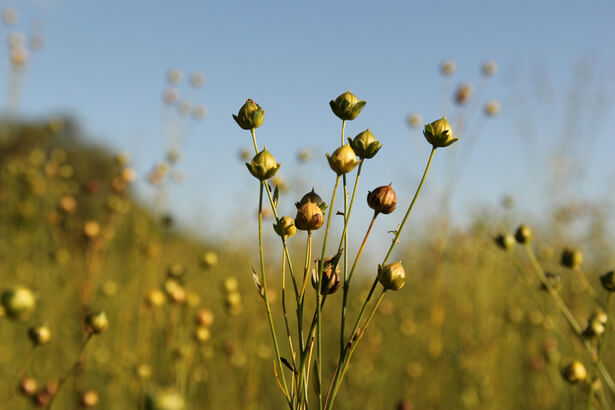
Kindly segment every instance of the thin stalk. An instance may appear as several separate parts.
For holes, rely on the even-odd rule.
[[[84,341],[79,351],[78,357],[76,361],[62,378],[59,380],[57,389],[55,393],[51,397],[45,409],[50,410],[55,399],[58,395],[62,388],[65,383],[75,370],[83,361],[83,353],[88,343],[91,339],[94,333],[88,333],[87,337]]]
[[[8,406],[14,396],[16,391],[16,387],[19,383],[20,380],[25,372],[26,369],[32,358],[34,351],[36,347],[34,344],[29,350],[23,363],[16,373],[16,382],[11,384],[12,388],[5,402],[5,405]]]
[[[285,279],[286,275],[286,255],[284,251],[282,251],[282,306],[284,319],[287,335],[292,362],[294,368],[296,368],[295,359],[295,354],[292,341],[292,336],[291,336],[286,305]]]
[[[602,303],[598,300],[598,296],[595,290],[590,283],[581,268],[577,266],[576,265],[573,269],[578,278],[581,282],[590,295],[595,299],[597,299],[599,304],[601,304]]]
[[[270,303],[269,303],[264,262],[263,244],[262,223],[263,187],[266,183],[261,180],[259,194],[259,211],[258,215],[259,241],[259,255],[261,275],[261,279],[263,290],[263,297],[265,304],[268,322],[275,350],[277,363],[280,370],[280,375],[284,389],[284,394],[291,409],[292,409],[291,400],[288,393],[288,389],[284,373],[284,368],[281,359],[278,342],[272,317]]]
[[[306,254],[304,266],[304,274],[302,286],[299,297],[301,301],[301,305],[303,306],[304,296],[305,291],[310,275],[309,271],[311,262],[312,237],[312,232],[310,229],[307,234]]]
[[[321,256],[319,265],[318,282],[316,287],[317,303],[317,336],[316,340],[317,344],[317,358],[319,365],[317,371],[317,376],[318,384],[322,387],[322,349],[321,316],[321,285],[323,278],[324,261],[328,236],[329,226],[330,228],[331,217],[333,213],[336,194],[340,179],[340,175],[337,175],[329,208],[323,241]],[[323,410],[322,389],[318,393],[318,400],[319,410]]]
[[[336,374],[335,382],[331,390],[331,396],[327,398],[327,403],[326,410],[332,409],[333,404],[344,376],[347,370],[351,358],[357,346],[359,341],[362,337],[384,297],[386,290],[383,288],[365,323],[354,341],[352,341],[353,336],[351,336],[351,340],[349,343],[349,349],[347,354],[341,367]]]
[[[344,226],[340,244],[343,242],[343,275],[344,295],[341,313],[340,336],[340,358],[342,354],[344,346],[344,335],[346,311],[347,293],[347,286],[348,260],[347,245],[349,216],[348,198],[346,174],[344,174],[343,177],[344,205],[344,209],[343,213],[344,217]],[[346,120],[342,120],[341,139],[341,146],[344,146],[344,136]],[[359,177],[360,167],[355,182],[355,189],[353,192],[353,201],[354,199],[354,193],[356,189]],[[361,160],[360,166],[363,161]]]

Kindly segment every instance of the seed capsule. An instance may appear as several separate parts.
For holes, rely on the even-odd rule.
[[[240,109],[237,115],[233,115],[233,117],[237,123],[242,129],[249,130],[257,128],[261,126],[263,122],[264,118],[265,112],[261,107],[252,100],[248,99]]]
[[[152,394],[148,394],[146,398],[146,402],[145,406],[146,410],[183,410],[185,407],[185,403],[183,397],[177,392],[173,390],[162,390]]]
[[[330,100],[330,106],[335,115],[342,120],[354,120],[360,113],[366,104],[366,101],[359,101],[357,97],[348,90],[348,91],[340,95],[334,100]]]
[[[514,247],[515,243],[515,239],[513,235],[507,233],[505,234],[498,234],[494,239],[494,241],[501,249],[506,250],[512,250]]]
[[[87,408],[93,407],[97,405],[99,401],[99,396],[97,392],[93,390],[88,390],[82,394],[80,399],[80,403],[82,407]]]
[[[368,206],[378,213],[389,214],[395,210],[397,202],[397,197],[395,191],[392,189],[391,184],[385,186],[381,186],[371,191],[368,192],[367,200]]]
[[[435,148],[446,147],[452,144],[458,140],[458,138],[454,137],[452,128],[445,116],[444,117],[429,124],[426,124],[423,133],[428,142]]]
[[[91,334],[99,334],[103,332],[107,329],[109,325],[108,320],[104,312],[95,312],[88,315],[85,320],[85,327],[87,332]]]
[[[326,156],[330,165],[331,169],[339,175],[345,174],[351,171],[355,168],[358,163],[356,159],[356,155],[350,144],[346,144],[336,149],[331,155],[327,154]]]
[[[584,365],[578,360],[574,360],[564,367],[561,371],[562,377],[568,382],[572,384],[576,384],[584,381],[587,377],[587,372]]]
[[[560,274],[547,272],[545,276],[550,287],[552,289],[555,291],[559,291],[561,289],[562,285],[562,278]],[[544,291],[548,291],[548,289],[545,285],[546,284],[541,284],[540,289]]]
[[[33,396],[36,392],[37,388],[37,384],[36,380],[30,377],[25,377],[20,381],[19,388],[22,393],[26,396]]]
[[[351,147],[358,157],[362,159],[368,159],[373,158],[380,149],[382,145],[375,137],[368,128],[368,129],[358,134],[354,139],[348,138]]]
[[[611,292],[615,291],[615,272],[613,271],[608,271],[600,277],[601,283],[605,290],[609,292]]]
[[[204,308],[205,309],[200,309],[196,314],[196,322],[198,326],[207,327],[211,327],[212,323],[213,325],[214,317],[213,313],[210,309]]]
[[[323,225],[324,221],[324,216],[323,212],[320,207],[309,201],[299,208],[295,220],[295,225],[297,229],[303,230],[310,231],[318,229]]]
[[[323,212],[325,211],[327,206],[326,204],[317,193],[316,194],[313,187],[312,190],[303,196],[301,200],[300,201],[295,203],[296,208],[299,209],[309,201],[310,202],[317,205]]]
[[[253,176],[262,181],[270,178],[274,176],[280,168],[281,164],[276,162],[275,157],[267,151],[266,146],[262,151],[255,155],[250,164],[246,163],[247,168]]]
[[[278,222],[273,225],[275,231],[279,236],[284,237],[291,237],[295,235],[297,229],[295,225],[295,222],[293,218],[288,216],[284,216],[278,220]]]
[[[340,268],[338,264],[339,256],[332,257],[326,257],[324,261],[322,282],[320,288],[321,294],[327,293],[332,294],[337,291],[341,283],[339,276]],[[316,290],[318,287],[318,276],[321,266],[320,259],[315,260],[317,268],[313,270],[311,278],[312,285]],[[333,269],[335,265],[335,270]]]
[[[581,264],[583,260],[583,256],[581,251],[574,249],[567,248],[563,250],[561,257],[561,264],[566,267],[573,269],[578,268]]]
[[[399,290],[404,286],[406,278],[405,271],[400,261],[383,266],[381,265],[378,266],[378,279],[380,283],[381,283],[385,290]]]
[[[523,244],[527,244],[531,242],[532,238],[532,234],[531,229],[524,225],[520,225],[517,230],[515,234],[515,238],[518,243]]]
[[[27,320],[36,306],[36,300],[32,291],[27,288],[20,286],[16,286],[5,290],[2,294],[2,304],[8,317],[15,320]]]
[[[32,327],[28,330],[28,336],[30,340],[34,346],[42,345],[47,343],[51,340],[52,334],[50,328],[44,325]]]

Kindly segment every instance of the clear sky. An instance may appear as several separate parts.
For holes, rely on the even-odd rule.
[[[169,68],[205,72],[208,81],[202,89],[192,90],[185,84],[178,86],[182,98],[208,106],[208,118],[201,122],[188,121],[182,128],[183,159],[177,166],[188,176],[183,184],[170,188],[169,207],[179,218],[201,232],[217,232],[230,226],[238,230],[256,208],[257,185],[238,158],[239,149],[251,147],[249,133],[240,129],[231,118],[247,98],[253,98],[268,111],[257,137],[283,163],[281,172],[297,190],[281,198],[288,214],[297,195],[313,185],[328,199],[335,179],[322,155],[338,147],[341,122],[331,112],[327,103],[348,88],[368,104],[359,117],[346,126],[349,137],[369,127],[384,145],[377,157],[366,164],[359,189],[358,218],[366,219],[364,197],[368,189],[392,182],[400,197],[400,207],[404,209],[421,174],[429,149],[419,130],[411,130],[405,121],[409,112],[419,112],[427,122],[446,114],[455,120],[460,113],[449,96],[464,80],[473,84],[477,101],[464,111],[471,124],[455,147],[438,153],[423,201],[417,210],[416,224],[439,207],[443,192],[456,174],[452,208],[462,221],[479,204],[497,204],[502,194],[512,194],[523,211],[542,209],[551,194],[553,164],[569,163],[564,172],[584,171],[575,176],[580,195],[603,197],[615,187],[613,159],[615,114],[613,103],[615,88],[615,4],[612,0],[578,1],[326,1],[143,1],[25,0],[0,2],[1,8],[14,7],[21,15],[15,27],[1,26],[4,38],[13,30],[43,33],[46,46],[32,54],[21,84],[20,112],[35,116],[57,113],[73,113],[96,141],[130,153],[142,178],[138,189],[146,198],[152,195],[143,179],[155,162],[164,158],[168,131],[176,115],[161,102]],[[503,112],[496,118],[485,120],[479,108],[490,98],[500,100]],[[499,72],[487,81],[481,76],[480,67],[486,59],[498,62]],[[448,58],[457,62],[457,72],[445,81],[439,71],[440,63]],[[316,160],[302,166],[295,161],[298,149],[312,147]],[[0,64],[1,87],[7,90],[9,79],[8,63]]]

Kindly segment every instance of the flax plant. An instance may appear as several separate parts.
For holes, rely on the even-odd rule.
[[[589,373],[580,360],[576,359],[566,364],[561,370],[562,377],[570,384],[584,384],[587,391],[586,409],[594,408],[594,400],[599,399],[601,408],[610,408],[609,401],[605,396],[601,387],[604,382],[611,395],[611,402],[615,397],[615,382],[602,359],[602,355],[608,328],[612,298],[612,293],[615,289],[613,285],[613,272],[608,272],[601,277],[601,282],[607,293],[605,304],[599,294],[595,291],[581,270],[582,254],[578,250],[565,249],[562,254],[561,262],[562,266],[573,269],[595,303],[595,313],[588,318],[587,326],[583,328],[570,308],[559,293],[561,286],[561,277],[556,274],[545,272],[532,248],[533,235],[531,229],[522,224],[516,231],[514,237],[509,234],[500,234],[495,239],[496,244],[502,249],[507,251],[520,271],[525,275],[526,269],[519,256],[514,250],[516,242],[522,248],[532,270],[540,283],[539,289],[546,291],[549,295],[566,321],[572,333],[571,341],[575,339],[582,345],[587,352],[593,367]],[[563,336],[568,337],[564,332],[559,331]]]
[[[351,280],[359,266],[359,261],[378,215],[392,213],[397,207],[397,196],[391,184],[378,187],[367,194],[367,204],[374,212],[360,246],[353,260],[349,261],[348,239],[350,218],[358,189],[360,175],[366,160],[374,157],[383,146],[368,129],[345,142],[346,122],[356,119],[367,103],[359,99],[348,90],[329,103],[333,113],[342,121],[340,146],[327,156],[328,164],[336,176],[330,201],[327,205],[314,190],[306,194],[296,203],[297,213],[295,218],[280,215],[278,208],[279,196],[278,186],[273,190],[267,181],[275,175],[281,166],[266,148],[259,150],[255,132],[263,123],[265,112],[255,101],[248,99],[233,118],[242,129],[250,131],[255,155],[246,166],[259,183],[258,212],[258,236],[259,272],[252,268],[253,278],[264,305],[275,354],[274,365],[275,379],[289,408],[295,410],[311,408],[332,409],[352,356],[387,291],[400,289],[405,283],[406,274],[402,262],[388,263],[426,179],[436,149],[448,146],[458,140],[445,117],[425,126],[424,136],[432,147],[422,178],[381,264],[377,266],[371,288],[349,333],[347,327]],[[282,276],[281,281],[282,313],[288,357],[284,357],[275,326],[274,315],[269,298],[263,246],[263,198],[266,193],[275,220],[273,228],[281,240],[282,250]],[[323,364],[328,362],[325,357],[335,353],[323,350],[323,334],[328,331],[323,325],[326,302],[341,287],[343,291],[339,333],[339,353],[328,383],[323,382],[327,369]],[[301,278],[293,267],[288,241],[298,230],[305,231],[305,258]],[[335,233],[330,230],[333,213],[343,216],[343,228],[339,235],[334,253],[329,253],[327,245]],[[291,281],[295,302],[296,323],[289,316],[286,282],[287,271]],[[313,260],[313,232],[324,227],[317,259]],[[308,280],[315,291],[314,313],[307,313]],[[336,195],[339,187],[343,196],[342,210],[336,213]],[[348,177],[357,169],[351,195],[349,191]],[[379,285],[380,289],[376,302],[371,301]]]

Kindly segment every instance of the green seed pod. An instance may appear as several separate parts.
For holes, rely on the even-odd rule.
[[[303,196],[301,200],[300,201],[295,203],[296,208],[299,209],[309,201],[310,202],[317,205],[323,212],[326,210],[327,206],[326,204],[317,193],[316,194],[313,187],[312,190]]]
[[[518,243],[523,244],[527,244],[531,242],[532,238],[532,234],[531,229],[524,225],[520,225],[517,230],[515,234],[515,238]]]
[[[428,142],[435,148],[446,147],[452,144],[459,139],[453,136],[453,131],[451,126],[447,120],[445,115],[444,117],[429,124],[426,124],[423,133]]]
[[[249,130],[257,128],[261,126],[263,122],[264,118],[265,112],[261,107],[252,100],[248,99],[240,109],[237,115],[233,115],[233,117],[237,123],[242,129]]]
[[[324,259],[323,276],[321,286],[321,294],[327,293],[332,294],[336,292],[341,284],[339,275],[340,269],[338,264],[339,256],[332,257],[327,257]],[[314,289],[317,289],[318,285],[318,275],[321,268],[321,264],[320,259],[316,259],[316,268],[312,271],[311,282]]]
[[[404,286],[406,278],[406,273],[400,261],[396,263],[392,263],[384,266],[380,265],[378,267],[378,279],[380,283],[381,283],[385,290],[399,290]]]
[[[179,393],[173,390],[163,390],[150,394],[146,395],[146,399],[145,410],[183,410],[185,407],[184,399]]]
[[[27,288],[20,286],[16,286],[5,290],[2,294],[2,305],[4,308],[6,313],[10,319],[19,320],[27,320],[36,307],[36,300],[32,291]]]
[[[281,164],[276,162],[274,156],[269,153],[265,147],[262,151],[255,155],[250,164],[246,163],[247,168],[253,176],[262,181],[270,178],[275,175],[280,168]]]
[[[377,188],[372,191],[368,191],[367,200],[368,206],[378,213],[389,214],[395,210],[397,202],[397,197],[395,192],[392,188],[391,184],[385,186],[381,186]]]
[[[86,316],[85,323],[85,328],[88,333],[93,334],[99,334],[103,332],[108,328],[109,324],[106,314],[103,312],[94,312]]]
[[[612,292],[615,291],[615,272],[613,271],[608,271],[600,277],[601,283],[604,289],[608,291],[608,292]]]
[[[297,229],[303,230],[310,231],[318,229],[323,225],[324,221],[324,216],[323,212],[320,207],[313,203],[308,200],[306,203],[299,208],[295,220],[295,225]]]
[[[356,159],[356,155],[349,143],[338,148],[330,155],[326,154],[331,169],[339,175],[345,174],[351,171],[355,168],[358,163]]]
[[[342,120],[354,120],[360,113],[366,104],[366,101],[359,101],[357,97],[348,90],[348,91],[340,95],[334,100],[330,100],[330,106],[335,115]]]
[[[278,220],[278,222],[273,225],[276,233],[282,237],[290,237],[294,236],[296,232],[296,228],[294,219],[288,216],[284,216]]]
[[[559,291],[561,289],[562,285],[562,278],[560,274],[547,272],[545,275],[550,287],[555,291]],[[540,289],[544,291],[548,291],[548,288],[544,285],[546,284],[540,284]]]
[[[358,134],[354,139],[348,138],[351,147],[359,158],[364,159],[368,159],[373,158],[380,149],[382,145],[375,137],[368,128],[368,129]]]
[[[42,345],[48,343],[51,339],[52,335],[51,331],[48,326],[44,325],[29,328],[28,332],[28,336],[33,345],[36,346]]]
[[[513,249],[515,245],[515,240],[514,236],[508,233],[504,234],[499,234],[494,238],[494,242],[503,250],[504,250],[508,251]]]
[[[561,374],[564,379],[568,382],[572,384],[576,384],[584,381],[587,377],[587,372],[584,365],[578,360],[574,360],[567,365],[561,370]]]
[[[571,249],[569,248],[565,248],[562,253],[561,258],[561,264],[566,267],[573,269],[577,268],[582,264],[583,256],[580,250]]]
[[[425,124],[425,129],[423,134],[429,143],[435,148],[439,148],[448,147],[460,138],[453,137],[453,129],[446,119],[446,115],[430,124]]]

